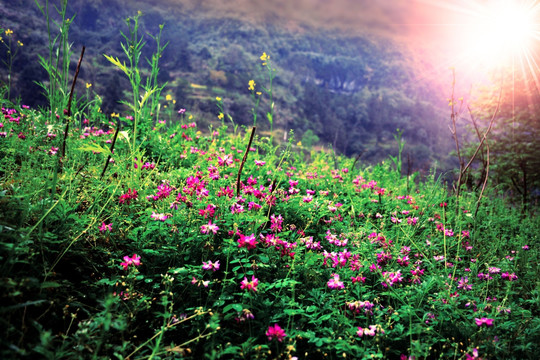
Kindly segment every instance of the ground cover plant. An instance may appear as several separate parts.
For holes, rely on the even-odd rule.
[[[237,126],[225,109],[222,98],[216,98],[216,125],[202,130],[189,110],[176,108],[172,96],[160,93],[164,84],[158,84],[159,58],[164,46],[156,35],[157,50],[144,71],[140,63],[143,42],[138,36],[138,15],[130,19],[123,46],[125,58],[106,57],[131,81],[129,112],[110,116],[100,112],[100,98],[73,95],[67,77],[77,77],[62,60],[70,51],[40,60],[50,73],[50,82],[43,86],[55,107],[33,109],[4,97],[0,130],[0,195],[2,358],[258,359],[421,358],[488,359],[504,358],[535,359],[540,355],[538,217],[520,212],[497,193],[497,189],[487,189],[482,196],[463,187],[459,199],[433,175],[421,180],[414,175],[403,176],[401,154],[369,168],[331,151],[310,151],[290,135],[288,143],[280,144],[271,135],[259,136],[256,127]],[[254,122],[273,121],[273,104],[264,120],[256,117],[259,101],[272,103],[273,57],[265,52],[254,66],[254,78],[245,87],[252,94]],[[70,20],[63,18],[63,36],[67,36]],[[403,148],[398,134],[395,147]],[[68,38],[55,38],[66,46]]]

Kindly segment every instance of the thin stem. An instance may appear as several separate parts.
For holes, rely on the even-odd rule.
[[[253,126],[250,137],[248,145],[244,154],[244,156],[240,165],[237,177],[237,187],[236,196],[238,197],[240,193],[240,180],[243,167],[247,159],[248,154],[251,147],[251,146],[256,128],[257,127]]]
[[[69,97],[67,109],[67,116],[62,147],[61,158],[65,158],[66,143],[71,115],[71,106],[75,87],[78,76],[85,51],[85,46],[83,46],[74,77]]]

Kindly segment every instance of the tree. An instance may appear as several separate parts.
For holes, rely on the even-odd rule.
[[[537,198],[540,187],[540,144],[538,140],[540,136],[540,107],[540,94],[531,74],[516,71],[514,74],[507,72],[503,77],[502,81],[494,82],[495,86],[483,90],[474,104],[471,116],[477,124],[476,132],[479,139],[487,129],[493,116],[493,127],[477,159],[483,163],[482,172],[484,177],[488,169],[490,178],[512,194],[520,196],[524,209],[532,201],[532,195]],[[477,145],[469,143],[469,153]]]

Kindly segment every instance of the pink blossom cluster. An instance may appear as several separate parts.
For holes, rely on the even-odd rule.
[[[122,267],[123,265],[124,270],[127,270],[130,265],[132,265],[135,267],[137,267],[141,265],[140,256],[133,254],[132,257],[126,256],[124,256],[123,260],[125,261],[120,264]]]

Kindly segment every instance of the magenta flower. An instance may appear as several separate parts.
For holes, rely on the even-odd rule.
[[[233,163],[233,159],[232,155],[225,155],[223,158],[219,157],[218,158],[218,165],[221,166],[231,166]]]
[[[267,163],[265,161],[257,160],[255,160],[255,165],[259,167],[263,166]]]
[[[344,283],[338,279],[340,279],[340,278],[339,274],[334,273],[333,272],[332,277],[327,283],[328,287],[331,289],[343,289],[344,287]]]
[[[478,354],[478,349],[474,348],[472,351],[472,355],[468,354],[466,354],[466,360],[480,359],[479,355]]]
[[[99,229],[100,232],[110,231],[108,232],[112,231],[112,223],[108,224],[108,225],[103,222],[102,223],[102,224]]]
[[[125,261],[120,264],[120,266],[121,264],[126,271],[130,264],[136,267],[140,265],[141,265],[140,258],[140,256],[138,256],[135,254],[134,253],[132,257],[126,256],[124,256],[123,260]]]
[[[490,327],[494,325],[493,324],[494,319],[487,318],[483,317],[485,318],[475,318],[475,321],[476,325],[480,327],[480,326],[485,325],[486,327]]]
[[[132,199],[133,200],[134,200],[138,198],[137,190],[133,190],[130,188],[129,188],[127,193],[126,194],[122,194],[119,198],[119,204],[123,204],[125,203],[129,205]]]
[[[506,273],[501,274],[501,278],[502,278],[509,281],[514,281],[518,279],[517,275],[514,273],[510,274],[509,272],[504,272]]]
[[[458,284],[457,288],[460,289],[469,291],[472,290],[472,284],[471,286],[468,282],[468,277],[461,277],[458,283]]]
[[[205,270],[211,270],[215,272],[215,271],[219,270],[220,265],[219,260],[214,263],[211,262],[213,261],[203,262],[202,268]]]
[[[238,247],[240,248],[247,247],[248,250],[255,249],[258,243],[256,239],[254,234],[249,235],[251,236],[246,236],[242,234],[239,234],[240,238],[238,240]]]
[[[219,228],[216,224],[212,224],[210,220],[208,223],[209,224],[203,225],[200,227],[201,231],[201,233],[206,234],[207,234],[211,232],[214,234],[217,234],[217,232],[219,229]]]
[[[278,215],[277,218],[273,213],[270,217],[271,223],[271,227],[270,225],[271,230],[275,233],[280,232],[282,229],[283,218],[282,215]]]
[[[276,324],[269,326],[268,331],[267,329],[266,336],[267,336],[269,341],[271,341],[274,339],[278,340],[280,343],[287,336],[283,329],[276,323]]]
[[[51,149],[48,152],[49,155],[54,155],[58,152],[59,148],[52,146],[51,145]]]
[[[246,276],[241,283],[241,289],[243,290],[245,289],[250,290],[257,293],[258,279],[253,276],[252,277],[252,281],[248,281]]]

